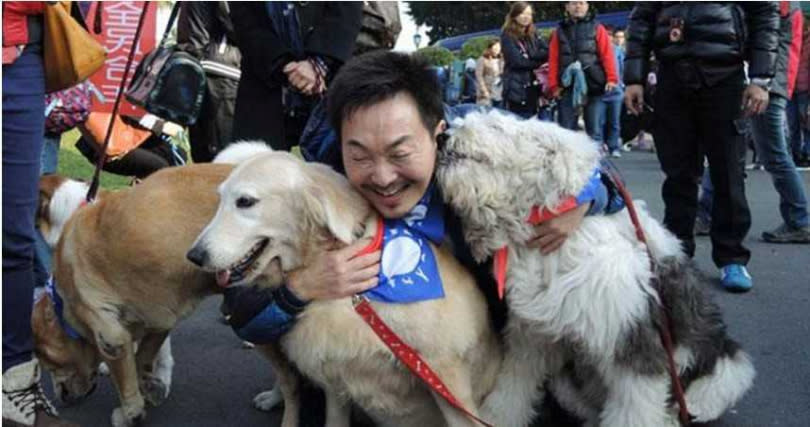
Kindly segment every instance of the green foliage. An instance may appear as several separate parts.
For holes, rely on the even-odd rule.
[[[434,41],[448,37],[476,32],[501,28],[512,2],[502,1],[459,2],[437,1],[408,1],[409,13],[417,25],[426,25],[432,28],[427,33],[430,39]],[[561,19],[564,13],[564,2],[530,2],[535,12],[534,22]],[[617,1],[606,1],[604,2],[591,2],[591,8],[597,13],[601,13],[624,10],[630,10],[635,2]]]
[[[497,39],[496,37],[488,36],[482,36],[469,39],[463,44],[459,55],[460,59],[474,58],[475,59],[480,58],[486,48],[489,41],[493,39]]]
[[[430,46],[417,50],[416,54],[425,58],[432,66],[449,66],[456,59],[452,52],[445,48],[437,46]]]
[[[408,1],[411,16],[417,25],[426,25],[432,27],[427,33],[431,40],[436,40],[452,36],[501,27],[505,16],[508,10],[508,3],[503,1],[457,2],[438,1],[432,2]]]

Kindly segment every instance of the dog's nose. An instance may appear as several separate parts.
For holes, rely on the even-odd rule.
[[[206,249],[200,245],[192,247],[186,254],[187,259],[198,266],[203,266],[207,263],[208,259],[208,253]]]

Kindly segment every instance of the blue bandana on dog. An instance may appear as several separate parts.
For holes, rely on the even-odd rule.
[[[408,303],[445,297],[435,257],[429,243],[441,244],[444,234],[444,216],[443,205],[439,197],[434,197],[434,187],[432,183],[423,197],[412,210],[401,219],[384,219],[382,228],[376,231],[382,234],[382,239],[375,239],[382,247],[381,268],[378,285],[362,294],[371,300],[390,303]],[[378,250],[379,246],[368,249]]]

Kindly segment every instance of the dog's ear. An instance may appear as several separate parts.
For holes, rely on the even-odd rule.
[[[367,214],[369,208],[367,202],[353,190],[345,178],[326,166],[312,163],[306,165],[311,181],[304,191],[303,200],[317,225],[326,227],[332,235],[342,242],[349,244],[355,240],[355,233]]]
[[[32,323],[39,321],[48,324],[56,321],[56,315],[53,308],[53,304],[49,294],[46,292],[42,292],[42,294],[37,297],[34,302],[34,307],[32,313]]]
[[[50,194],[47,194],[47,192],[40,188],[39,194],[38,207],[36,215],[36,223],[37,227],[41,227],[42,225],[50,222],[50,215],[49,211],[50,201]]]

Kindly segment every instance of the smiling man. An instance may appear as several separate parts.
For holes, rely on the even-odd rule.
[[[342,131],[344,165],[349,180],[377,209],[385,218],[398,218],[404,216],[418,201],[426,191],[431,181],[436,159],[435,140],[442,130],[443,123],[434,123],[434,129],[430,129],[421,121],[416,102],[412,96],[403,92],[374,105],[361,107],[346,119]]]
[[[458,259],[474,274],[481,290],[488,298],[494,325],[499,329],[503,323],[504,306],[496,297],[490,261],[480,264],[474,261],[464,240],[460,220],[441,203],[419,203],[427,199],[442,200],[432,185],[440,141],[446,127],[444,107],[435,74],[428,64],[416,56],[390,52],[375,52],[355,58],[346,64],[329,88],[328,109],[330,122],[336,131],[342,162],[351,185],[388,221],[407,219],[416,210],[430,206],[441,219],[442,235],[449,240]],[[261,343],[276,339],[292,326],[296,316],[312,299],[343,298],[369,290],[379,284],[381,251],[357,255],[369,243],[366,239],[331,251],[312,264],[289,275],[285,285],[274,291],[264,291],[253,288],[236,287],[226,291],[226,303],[231,313],[230,323],[243,339]],[[602,183],[593,194],[577,198],[586,202],[576,208],[538,225],[532,244],[546,254],[558,249],[586,214],[610,213],[623,206]]]
[[[342,162],[351,185],[385,218],[386,228],[390,224],[423,234],[437,245],[449,243],[458,259],[475,277],[479,287],[488,300],[493,327],[500,330],[505,320],[505,307],[497,296],[490,262],[476,263],[464,241],[460,221],[451,210],[445,208],[438,190],[433,183],[438,151],[446,125],[441,93],[434,71],[420,57],[390,52],[374,52],[353,59],[343,67],[329,89],[328,110],[330,122],[336,131]],[[273,291],[237,287],[226,289],[226,303],[231,310],[230,324],[242,339],[260,343],[277,339],[293,325],[296,316],[314,299],[343,298],[370,290],[389,278],[381,265],[381,251],[357,255],[370,242],[361,240],[351,245],[328,252],[319,260],[290,274],[285,285]],[[584,201],[581,205],[537,226],[532,244],[545,253],[557,250],[585,215],[617,210],[624,205],[601,182],[589,187],[597,189],[578,199]],[[371,298],[375,290],[365,294]]]

